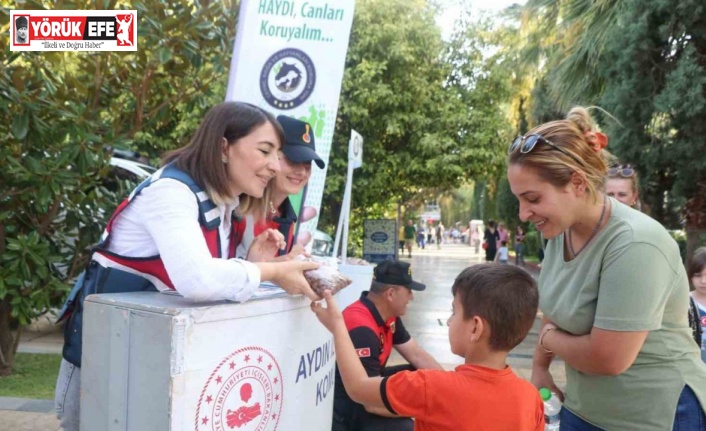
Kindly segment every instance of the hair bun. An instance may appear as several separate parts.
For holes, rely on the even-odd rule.
[[[576,106],[571,109],[567,114],[566,119],[572,122],[585,134],[592,131],[595,131],[596,127],[596,124],[592,117],[589,113],[587,109],[581,106]]]

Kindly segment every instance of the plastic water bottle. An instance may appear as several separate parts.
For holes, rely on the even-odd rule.
[[[544,404],[545,427],[545,431],[558,431],[560,426],[560,418],[559,414],[562,407],[562,403],[558,396],[547,388],[541,388],[539,391]]]

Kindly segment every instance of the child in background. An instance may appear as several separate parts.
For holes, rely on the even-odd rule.
[[[326,308],[315,301],[310,307],[324,326],[333,333],[338,367],[347,392],[354,401],[366,405],[387,409],[391,414],[415,417],[415,431],[472,430],[544,431],[543,404],[538,392],[530,383],[516,376],[506,362],[507,354],[525,338],[535,319],[538,302],[538,292],[535,280],[522,269],[507,265],[481,264],[464,269],[452,285],[452,315],[447,321],[451,351],[465,358],[465,364],[459,366],[453,371],[426,370],[404,371],[389,377],[368,377],[355,350],[338,307],[329,292],[324,293]]]
[[[525,237],[526,237],[524,229],[522,226],[517,226],[515,233],[515,245],[514,247],[516,256],[515,259],[515,265],[524,267],[525,265],[524,255],[525,245]]]
[[[706,363],[706,247],[699,247],[693,254],[689,261],[687,270],[690,283],[692,288],[691,297],[695,304],[699,314],[696,318],[700,319],[701,327],[702,331],[701,336],[701,357]]]
[[[509,251],[507,245],[507,241],[503,240],[502,242],[501,240],[501,246],[498,250],[496,254],[495,260],[496,262],[500,262],[502,264],[507,264],[508,262],[508,255]]]

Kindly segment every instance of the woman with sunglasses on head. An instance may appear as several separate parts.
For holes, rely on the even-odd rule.
[[[638,180],[636,171],[628,164],[620,164],[612,167],[608,169],[605,184],[605,193],[610,197],[614,198],[620,202],[633,208],[639,211],[641,206],[639,199]]]
[[[561,430],[633,430],[652,431],[677,430],[706,431],[706,371],[686,320],[689,291],[689,283],[676,243],[657,221],[606,196],[601,190],[607,164],[575,121],[567,119],[546,123],[517,138],[509,148],[508,177],[512,192],[519,198],[521,221],[531,221],[548,241],[540,279],[540,308],[543,313],[542,327],[534,356],[532,382],[538,387],[548,387],[565,400],[561,413]],[[565,396],[556,386],[548,369],[555,355],[565,361],[567,381]],[[591,122],[587,112],[584,121]]]
[[[146,291],[176,291],[186,298],[201,301],[225,300],[246,301],[255,293],[261,281],[272,281],[283,287],[289,294],[303,294],[313,300],[319,299],[303,276],[303,271],[316,268],[318,264],[310,262],[266,262],[252,263],[234,258],[236,234],[233,228],[233,213],[243,195],[261,197],[269,181],[280,171],[279,152],[283,142],[282,130],[271,115],[254,105],[236,102],[225,102],[210,109],[189,144],[166,155],[163,167],[139,185],[113,214],[85,272],[80,276],[59,316],[60,320],[66,318],[63,356],[56,387],[56,408],[63,430],[79,430],[79,396],[82,343],[82,321],[83,301],[88,294]],[[283,236],[273,229],[259,238],[252,254],[271,255],[284,244]]]
[[[618,164],[608,169],[605,184],[604,190],[607,195],[626,205],[641,212],[641,204],[639,200],[637,172],[628,164]],[[690,326],[694,335],[695,342],[700,346],[702,342],[701,337],[700,324],[695,317],[696,306],[692,297],[690,300],[690,305],[688,314]]]

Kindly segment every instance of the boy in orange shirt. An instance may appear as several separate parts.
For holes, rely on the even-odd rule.
[[[452,287],[453,299],[451,316],[448,320],[450,345],[452,352],[465,358],[465,364],[456,367],[455,371],[422,370],[401,372],[389,377],[368,377],[354,349],[340,311],[328,291],[324,294],[326,308],[319,303],[312,303],[312,309],[325,327],[333,333],[338,366],[347,393],[357,403],[387,409],[392,413],[415,418],[415,431],[467,430],[510,431],[544,431],[543,403],[536,388],[528,382],[517,377],[506,363],[507,354],[525,338],[535,319],[538,302],[538,292],[536,282],[527,272],[514,266],[489,263],[468,267],[458,275]]]

